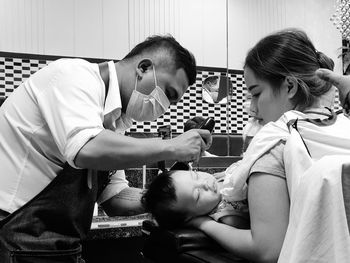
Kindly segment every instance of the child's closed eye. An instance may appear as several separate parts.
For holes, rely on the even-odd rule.
[[[197,188],[196,192],[197,192],[196,202],[198,202],[200,198],[201,190],[201,188]]]

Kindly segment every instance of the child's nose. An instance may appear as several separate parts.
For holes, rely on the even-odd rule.
[[[250,99],[243,102],[243,108],[245,112],[249,114],[251,110],[250,111],[251,105],[251,100]]]
[[[200,182],[202,183],[200,185],[202,189],[206,190],[206,191],[210,189],[209,185],[208,180],[204,180]]]

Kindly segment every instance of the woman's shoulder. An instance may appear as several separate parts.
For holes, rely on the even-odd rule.
[[[283,178],[285,178],[285,171],[284,167],[283,154],[285,145],[285,141],[281,141],[278,143],[267,152],[263,155],[255,162],[250,171],[250,174],[257,172],[262,173],[266,173]]]

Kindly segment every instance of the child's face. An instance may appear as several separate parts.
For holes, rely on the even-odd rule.
[[[177,201],[174,205],[174,209],[187,212],[188,216],[188,219],[197,216],[209,214],[218,204],[221,200],[221,195],[219,191],[216,179],[211,174],[203,172],[189,171],[175,171],[171,176],[173,180],[174,186],[176,191]]]

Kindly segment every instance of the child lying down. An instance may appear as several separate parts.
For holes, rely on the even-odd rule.
[[[184,225],[193,218],[200,216],[207,215],[219,222],[243,229],[248,229],[250,225],[247,200],[237,201],[231,202],[225,201],[220,193],[220,188],[224,178],[216,178],[211,174],[205,172],[193,171],[175,170],[164,172],[157,176],[150,184],[148,189],[143,195],[142,202],[147,212],[152,213],[159,226],[164,228],[171,229]]]

